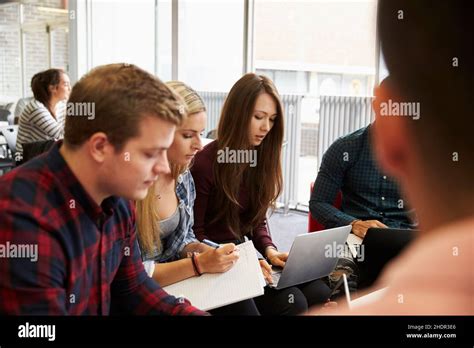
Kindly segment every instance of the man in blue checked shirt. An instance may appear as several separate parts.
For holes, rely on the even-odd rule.
[[[352,133],[337,139],[324,154],[311,196],[309,204],[311,215],[327,228],[331,228],[351,224],[353,233],[362,238],[370,227],[384,227],[408,229],[414,228],[416,224],[413,219],[414,211],[407,206],[407,202],[400,194],[397,183],[380,170],[376,162],[370,139],[372,125],[369,125]],[[340,209],[332,206],[340,190],[342,194],[342,205]],[[388,78],[380,84],[389,84]],[[373,103],[378,103],[381,101],[376,99]]]

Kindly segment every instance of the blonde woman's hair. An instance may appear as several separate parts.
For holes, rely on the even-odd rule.
[[[149,189],[146,197],[142,200],[136,202],[137,222],[138,234],[142,250],[147,253],[151,253],[156,248],[160,252],[162,248],[160,234],[161,232],[159,222],[161,220],[158,213],[157,204],[155,197],[155,188],[156,182]],[[196,91],[182,82],[178,81],[170,81],[165,84],[184,104],[187,111],[185,118],[196,113],[206,111],[206,108],[203,100]],[[171,174],[176,183],[179,176],[188,169],[188,166],[178,165],[170,161]]]
[[[182,82],[178,81],[170,81],[165,83],[169,88],[179,95],[184,101],[188,110],[188,116],[198,112],[207,111],[203,100],[197,92],[187,85]]]

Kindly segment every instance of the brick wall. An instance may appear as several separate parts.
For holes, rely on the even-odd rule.
[[[19,36],[19,31],[6,31],[0,33],[0,95],[9,96],[19,96],[21,93],[21,72],[20,57]]]
[[[48,36],[46,32],[35,32],[33,33],[28,33],[24,35],[25,57],[25,79],[27,96],[31,96],[32,92],[30,87],[31,79],[33,75],[40,71],[44,70],[49,68],[48,53]]]
[[[46,31],[46,25],[61,22],[67,23],[67,14],[42,11],[37,7],[63,8],[63,0],[23,0],[23,7],[24,20],[23,25],[25,32],[24,38],[25,72],[24,80],[26,85],[26,96],[31,96],[30,82],[33,75],[42,70],[48,69],[50,65],[48,51],[48,35]],[[21,53],[19,44],[20,40],[19,32],[18,3],[11,3],[0,6],[0,24],[3,28],[0,32],[0,96],[21,97],[22,93],[21,82]],[[52,67],[68,70],[68,35],[65,28],[51,30],[52,44]]]
[[[45,7],[59,8],[63,8],[64,4],[64,0],[22,0],[22,3],[28,5],[35,5]]]
[[[20,65],[19,28],[16,26],[19,18],[18,13],[18,4],[7,4],[0,6],[0,26],[7,29],[0,31],[0,96],[13,96],[21,94],[21,74]]]
[[[0,6],[0,25],[14,25],[18,23],[19,16],[18,15],[18,4],[14,3],[8,3],[10,4],[5,4]]]
[[[53,31],[52,35],[53,35],[52,41],[53,43],[53,66],[57,68],[61,68],[68,72],[69,68],[69,57],[68,52],[69,45],[68,32],[63,29],[58,29]]]

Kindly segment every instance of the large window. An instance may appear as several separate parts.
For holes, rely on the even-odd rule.
[[[156,41],[157,49],[156,66],[156,74],[164,81],[168,81],[172,79],[172,0],[159,0],[157,3],[158,7],[156,17],[156,28],[157,32]]]
[[[320,119],[326,104],[324,96],[350,96],[367,102],[373,90],[377,66],[375,24],[376,0],[225,0],[92,0],[70,0],[70,4],[86,4],[84,30],[78,30],[78,37],[86,33],[86,40],[78,40],[77,52],[79,65],[84,55],[88,57],[88,67],[77,73],[78,77],[95,65],[120,61],[135,63],[154,73],[164,80],[179,79],[201,92],[208,107],[208,121],[206,132],[216,128],[225,94],[245,71],[252,70],[270,77],[284,97],[283,102],[287,113],[284,158],[285,191],[283,200],[286,205],[307,205],[309,198],[309,183],[315,179],[321,154],[328,141],[321,145]],[[86,49],[82,51],[80,42],[85,42]],[[366,114],[362,119],[361,125],[368,119]]]
[[[309,185],[316,177],[318,165],[318,143],[320,119],[320,96],[350,96],[364,98],[372,95],[376,72],[376,41],[375,28],[376,0],[307,0],[285,1],[255,0],[254,18],[255,28],[254,46],[255,58],[254,65],[257,71],[272,78],[281,94],[299,94],[303,96],[296,109],[300,111],[288,118],[286,139],[299,138],[300,142],[288,142],[292,156],[300,156],[292,168],[297,173],[286,185],[295,186],[290,201],[296,205],[307,205],[309,198]]]
[[[280,93],[285,94],[304,94],[309,93],[310,89],[310,73],[303,71],[279,70],[261,69],[257,69],[256,73],[264,75],[271,78],[278,87]]]
[[[19,90],[26,91],[32,74],[49,66],[70,67],[73,83],[94,66],[117,62],[133,63],[155,74],[163,80],[180,79],[201,93],[208,107],[207,131],[216,128],[225,94],[243,73],[250,70],[269,76],[275,83],[283,99],[286,115],[284,159],[285,190],[283,198],[285,205],[307,206],[309,195],[309,183],[315,179],[322,153],[333,139],[322,140],[321,134],[341,134],[341,129],[328,129],[325,123],[330,116],[331,127],[348,124],[347,117],[357,119],[357,128],[370,121],[370,103],[380,58],[376,52],[375,18],[377,0],[113,0],[38,0],[55,3],[59,8],[49,10],[29,5],[25,2],[0,5],[0,43],[8,48],[0,54],[0,94],[13,94]],[[329,115],[324,111],[333,97],[343,101],[340,110],[345,110],[346,116],[337,113]],[[347,110],[363,104],[367,113],[353,117]],[[19,15],[12,9],[24,6],[24,22],[19,27]],[[387,73],[381,61],[379,79]],[[69,12],[59,7],[67,2]]]
[[[76,15],[70,21],[72,48],[73,57],[72,80],[75,81],[92,68],[101,65],[115,63],[127,63],[134,64],[158,76],[165,81],[171,79],[172,58],[171,53],[171,16],[172,0],[69,0],[69,9]]]
[[[225,1],[215,0],[185,0],[179,2],[179,31],[178,71],[179,79],[185,81],[196,89],[202,91],[228,91],[236,80],[242,75],[243,67],[243,36],[244,0],[229,0]]]
[[[155,52],[154,48],[155,42],[155,5],[154,1],[146,0],[136,0],[132,1],[116,0],[111,1],[99,0],[90,1],[91,10],[92,48],[91,46],[92,67],[109,63],[124,62],[134,64],[150,72],[154,72],[155,68]]]
[[[94,0],[76,1],[71,1],[78,9],[78,23],[71,22],[77,27],[77,79],[93,66],[118,62],[126,62],[135,64],[155,74],[165,81],[172,79],[181,79],[199,91],[228,91],[234,82],[241,76],[243,69],[243,30],[244,2],[240,0],[219,1],[215,0]]]

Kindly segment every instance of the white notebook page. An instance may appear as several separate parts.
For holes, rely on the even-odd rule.
[[[228,271],[224,273],[208,274],[204,274],[199,277],[193,277],[177,283],[162,288],[168,293],[177,297],[184,297],[188,299],[194,307],[204,310],[209,310],[247,299],[262,295],[264,291],[262,283],[262,273],[254,246],[251,240],[239,245],[239,258],[236,264]]]

